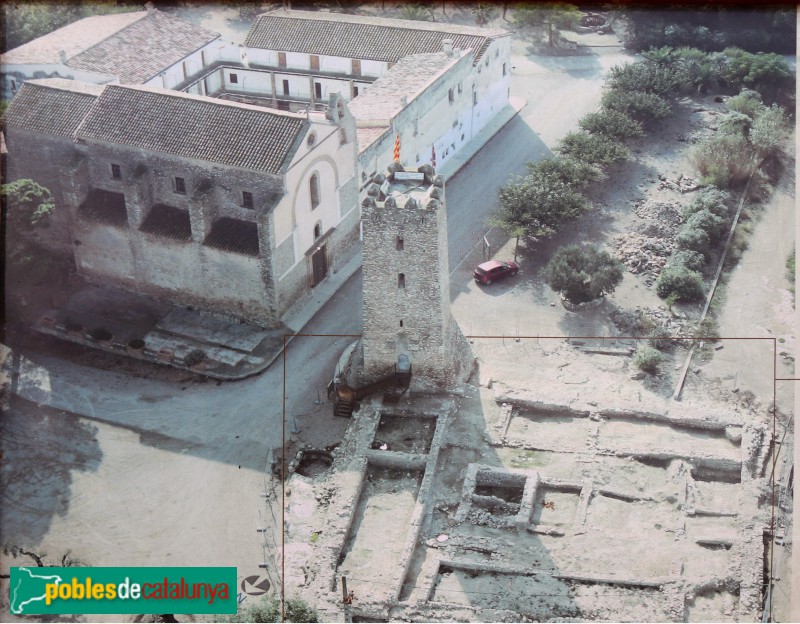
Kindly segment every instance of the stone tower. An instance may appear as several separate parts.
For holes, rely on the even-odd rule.
[[[471,371],[472,355],[467,342],[451,315],[449,303],[449,272],[444,178],[436,175],[432,167],[424,165],[417,170],[404,171],[398,163],[392,163],[387,174],[377,174],[366,186],[362,206],[364,317],[363,330],[363,377],[373,380],[394,372],[399,356],[407,355],[412,367],[412,387],[420,389],[448,389],[463,381]]]

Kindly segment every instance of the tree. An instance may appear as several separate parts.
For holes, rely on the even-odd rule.
[[[579,121],[579,125],[583,130],[592,134],[598,134],[603,135],[615,141],[623,141],[643,135],[644,131],[641,123],[631,118],[627,113],[615,110],[601,109],[600,111],[588,114]]]
[[[526,236],[536,239],[552,236],[564,222],[575,218],[588,209],[588,201],[571,185],[563,182],[555,176],[545,175],[529,175],[524,178],[517,176],[514,181],[499,191],[499,206],[492,219],[493,224],[499,226],[511,235],[517,235],[518,230],[523,230]]]
[[[605,175],[601,169],[583,160],[564,156],[557,156],[542,159],[538,161],[525,163],[529,173],[534,179],[552,178],[575,188],[583,188],[589,184],[603,179]]]
[[[648,93],[636,91],[626,91],[618,89],[609,89],[602,96],[602,106],[606,109],[625,113],[644,124],[657,120],[665,118],[671,114],[671,107],[665,99],[654,93]]]
[[[658,50],[651,51],[652,57],[648,60],[614,66],[610,70],[605,84],[609,89],[627,92],[635,92],[652,93],[663,96],[673,94],[685,86],[678,66],[680,62],[677,57],[673,56],[670,48],[665,48],[669,53],[656,55]]]
[[[560,248],[553,256],[544,270],[544,278],[550,287],[562,293],[566,299],[573,303],[583,303],[610,293],[620,284],[623,278],[622,264],[606,252],[593,247],[583,247],[572,245]]]
[[[0,199],[2,203],[2,220],[4,227],[8,258],[12,263],[21,259],[30,249],[35,232],[39,228],[47,227],[55,207],[50,191],[29,179],[22,179],[11,183],[3,184],[0,188]]]
[[[491,3],[481,2],[470,5],[470,12],[475,16],[476,24],[479,26],[483,26],[491,21],[496,13],[494,6]]]
[[[407,20],[426,21],[434,21],[434,17],[431,9],[420,2],[414,3],[404,4],[401,9],[400,13],[400,17]]]
[[[604,135],[592,134],[584,132],[569,132],[559,144],[556,151],[563,156],[584,161],[592,165],[607,165],[615,161],[625,160],[628,156],[628,150],[617,142]]]
[[[659,297],[664,299],[671,298],[676,301],[694,301],[703,297],[703,283],[701,274],[698,272],[679,265],[666,267],[661,273],[656,283],[656,291]]]
[[[547,30],[549,47],[554,46],[556,29],[574,29],[580,21],[582,12],[574,5],[560,2],[544,3],[523,5],[515,9],[514,22],[517,26],[525,28],[532,28],[542,27]]]

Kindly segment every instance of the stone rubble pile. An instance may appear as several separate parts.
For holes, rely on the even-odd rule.
[[[658,185],[657,190],[669,189],[683,194],[695,191],[701,188],[702,184],[693,178],[680,174],[676,179],[670,180],[663,174],[658,176]]]
[[[618,237],[615,242],[617,256],[632,274],[644,274],[646,285],[651,285],[659,276],[675,246],[674,239],[683,220],[678,207],[671,203],[658,201],[637,202],[635,206],[635,214],[644,220],[629,232]]]

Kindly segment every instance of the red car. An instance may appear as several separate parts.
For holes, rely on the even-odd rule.
[[[519,271],[519,267],[517,263],[512,261],[501,261],[493,260],[482,263],[472,272],[476,283],[488,285],[495,281],[515,274]]]

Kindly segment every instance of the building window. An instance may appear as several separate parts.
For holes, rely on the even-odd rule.
[[[314,239],[315,241],[320,238],[320,237],[322,233],[322,226],[321,222],[317,222],[314,227]]]
[[[507,68],[506,63],[503,63],[502,68],[502,75],[505,76],[507,72]]]
[[[403,251],[404,247],[404,240],[402,237],[398,236],[396,239],[396,250],[399,251]]]
[[[317,100],[322,99],[322,87],[321,83],[315,82],[314,85],[315,93],[315,97]]]
[[[287,96],[290,95],[289,86],[289,80],[285,78],[282,82],[283,90],[283,95]]]
[[[287,63],[286,54],[285,52],[278,52],[278,65],[281,67],[286,67]]]
[[[488,56],[485,60],[484,64],[487,68],[489,64],[489,59]]]
[[[320,63],[319,56],[317,55],[310,55],[310,69],[313,70],[319,70],[320,68]]]
[[[117,180],[121,179],[121,169],[120,165],[116,164],[111,164],[111,174],[113,179],[117,179]]]
[[[317,173],[315,173],[311,176],[309,184],[311,204],[312,210],[318,206],[320,202],[319,177]]]
[[[289,102],[285,101],[278,101],[277,104],[278,110],[289,111],[290,111],[290,106]]]
[[[16,80],[12,79],[10,81],[11,92],[16,92],[17,88],[17,85]]]
[[[232,84],[238,84],[238,75],[236,74],[232,73],[229,75],[229,79]]]
[[[401,289],[405,289],[406,286],[405,281],[405,274],[403,273],[399,273],[398,276],[398,288]]]
[[[309,147],[313,146],[316,142],[316,133],[312,131],[308,134],[307,141],[307,146]]]
[[[186,194],[186,189],[185,178],[176,176],[174,179],[174,192],[181,194]]]
[[[451,87],[448,91],[448,100],[451,105],[454,101],[454,91]]]
[[[499,48],[495,50],[495,57],[496,59],[499,55]]]
[[[403,321],[401,318],[400,322],[400,326],[402,329],[403,325]]]
[[[354,75],[361,75],[361,60],[359,59],[352,59],[351,67],[353,76]]]
[[[473,106],[477,105],[478,101],[477,91],[473,91]]]
[[[357,97],[359,94],[359,87],[355,85],[353,87],[353,98]]]
[[[340,145],[343,145],[347,143],[347,133],[345,129],[341,127],[339,131]]]
[[[463,86],[461,82],[459,82],[457,86],[458,95],[459,94],[461,94],[463,90]]]
[[[254,208],[253,196],[251,192],[246,191],[242,191],[242,207],[251,209]]]

